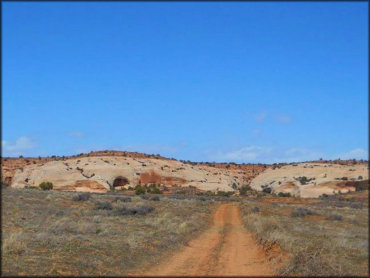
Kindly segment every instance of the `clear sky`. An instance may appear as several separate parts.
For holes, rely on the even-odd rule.
[[[136,151],[195,161],[274,162],[345,158],[368,159],[368,2],[266,2],[262,3],[250,2],[174,2],[116,2],[44,2],[2,2],[2,150],[4,156],[31,156],[66,155],[105,149]]]

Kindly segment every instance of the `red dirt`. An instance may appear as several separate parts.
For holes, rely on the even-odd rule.
[[[240,210],[238,206],[234,204],[222,204],[218,209],[214,215],[213,226],[199,237],[193,240],[178,253],[172,255],[169,259],[146,271],[139,271],[129,275],[150,276],[204,276],[215,275],[224,276],[228,275],[241,276],[266,275],[273,275],[274,272],[263,249],[256,243],[251,234],[244,229],[241,221]]]

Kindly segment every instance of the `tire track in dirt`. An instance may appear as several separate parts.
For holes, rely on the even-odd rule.
[[[251,234],[245,230],[242,224],[239,205],[227,203],[220,205],[214,215],[212,227],[198,237],[190,241],[188,245],[182,250],[174,255],[166,261],[160,263],[156,266],[144,272],[133,274],[143,276],[192,276],[245,276],[268,275],[273,275],[274,273],[272,268],[268,263],[264,253],[255,242]]]

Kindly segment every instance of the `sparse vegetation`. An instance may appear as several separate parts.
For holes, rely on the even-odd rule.
[[[250,210],[255,213],[256,213],[260,211],[258,207],[254,207]]]
[[[226,191],[218,191],[216,195],[219,196],[229,197],[235,193],[232,191],[224,192]]]
[[[357,186],[356,187],[355,191],[360,191],[369,190],[369,183],[367,182],[368,183],[363,183]]]
[[[129,197],[117,197],[116,196],[115,201],[126,202],[130,202],[133,200]]]
[[[154,211],[155,208],[151,206],[143,205],[142,206],[129,208],[125,207],[123,207],[119,210],[119,214],[122,215],[145,215],[153,211]]]
[[[300,207],[295,209],[294,209],[291,214],[292,217],[303,217],[307,215],[312,215],[315,213],[310,210],[310,209]]]
[[[95,209],[100,210],[112,210],[113,208],[111,203],[107,201],[103,201],[105,202],[97,202],[95,206]]]
[[[294,179],[298,181],[299,181],[301,185],[304,185],[308,183],[313,180],[315,180],[315,178],[308,178],[305,176],[301,176],[297,178]]]
[[[146,192],[146,191],[145,187],[141,186],[136,186],[135,189],[135,194],[138,195],[145,194]]]
[[[340,221],[344,220],[343,219],[343,217],[341,215],[335,214],[330,215],[327,219],[329,220]]]
[[[4,187],[8,187],[9,185],[7,183],[3,182],[1,182],[1,186]]]
[[[283,252],[289,253],[289,257],[278,271],[278,275],[288,276],[368,276],[368,216],[367,207],[362,209],[354,209],[349,206],[343,207],[336,207],[333,199],[339,196],[329,196],[314,203],[307,202],[303,208],[302,204],[288,203],[281,203],[277,205],[262,201],[245,199],[241,204],[244,224],[255,236],[262,243],[274,243],[279,245]],[[254,208],[258,202],[260,212],[256,214]],[[355,203],[352,199],[345,203]]]
[[[152,184],[152,185],[148,187],[146,191],[147,193],[156,194],[161,194],[163,193],[156,185]]]
[[[246,184],[242,186],[239,190],[240,195],[244,196],[246,195],[248,191],[252,190],[252,189],[249,184]]]
[[[74,195],[72,199],[74,201],[87,201],[90,197],[90,193],[79,193],[75,195]]]
[[[280,192],[276,195],[279,197],[291,197],[291,194],[289,192],[283,193],[285,192]]]
[[[31,190],[5,188],[2,192],[2,272],[3,276],[14,276],[22,273],[26,276],[55,276],[59,275],[70,276],[126,276],[132,270],[141,265],[151,264],[168,255],[194,237],[200,234],[212,223],[211,212],[213,207],[211,203],[194,200],[180,200],[163,197],[160,202],[154,202],[135,196],[131,197],[132,201],[123,203],[119,201],[115,202],[115,197],[127,197],[107,194],[91,194],[90,199],[84,202],[73,202],[72,199],[77,193],[70,192]],[[111,204],[112,209],[95,209],[94,203]]]
[[[43,190],[49,190],[53,189],[53,184],[50,182],[43,182],[39,184],[39,187]]]
[[[319,198],[321,199],[325,199],[329,197],[329,195],[324,193],[325,194],[320,195]]]
[[[148,200],[155,201],[160,201],[160,198],[158,196],[154,196],[152,197]]]

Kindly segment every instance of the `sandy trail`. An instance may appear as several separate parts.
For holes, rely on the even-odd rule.
[[[271,267],[267,262],[263,252],[254,241],[250,233],[245,230],[242,225],[239,207],[235,204],[222,204],[215,213],[212,227],[197,238],[192,240],[185,248],[178,253],[174,254],[169,260],[163,262],[151,269],[150,269],[138,275],[151,276],[216,276],[214,275],[224,276],[228,275],[233,276],[273,275],[274,273]]]

